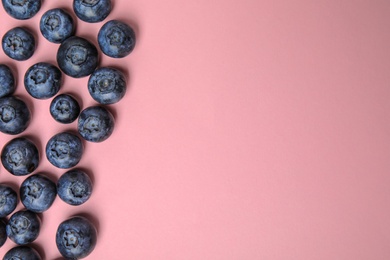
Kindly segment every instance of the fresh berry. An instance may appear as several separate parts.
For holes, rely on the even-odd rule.
[[[6,216],[10,214],[14,211],[16,207],[18,202],[17,193],[9,186],[5,184],[0,184],[0,218],[6,217]]]
[[[78,164],[81,158],[83,151],[83,146],[81,141],[78,136],[71,133],[64,132],[54,135],[48,142],[46,146],[46,156],[50,163],[59,168],[65,169],[70,168]]]
[[[69,76],[76,78],[84,77],[90,75],[94,71],[98,64],[98,52],[95,46],[87,40],[83,38],[75,36],[72,36],[63,41],[60,46],[57,53],[57,62],[60,68],[63,72]]]
[[[9,250],[5,255],[3,259],[4,260],[40,260],[42,259],[37,251],[33,248],[29,246],[18,246]]]
[[[80,113],[80,107],[78,103],[71,95],[67,94],[62,94],[57,96],[52,100],[52,101],[50,105],[50,113],[53,118],[58,122],[65,124],[71,123],[76,120]]]
[[[6,223],[4,219],[0,219],[0,247],[2,247],[6,241],[7,239],[6,227]]]
[[[92,223],[87,219],[83,217],[76,216],[69,219],[61,223],[58,228],[56,234],[56,244],[58,249],[62,256],[66,258],[73,259],[79,259],[83,258],[87,256],[92,252],[95,247],[97,240],[97,234],[96,229]]]
[[[2,41],[2,47],[5,54],[9,57],[15,60],[19,61],[23,61],[28,59],[34,54],[35,48],[35,41],[34,37],[31,32],[26,29],[19,27],[17,27],[10,30],[3,36]]]
[[[73,3],[73,9],[77,17],[82,20],[89,23],[94,23],[103,21],[110,13],[112,8],[111,4],[111,0],[74,0]]]
[[[41,0],[2,0],[3,6],[6,12],[12,17],[16,19],[23,20],[25,20],[33,17],[40,10],[41,6]]]
[[[38,150],[34,143],[27,139],[28,138],[20,137],[11,140],[4,146],[1,155],[1,160],[4,168],[12,174],[16,176],[21,176],[26,175],[31,173],[38,167],[39,161],[39,155]]]
[[[7,236],[14,242],[19,245],[25,245],[34,241],[38,236],[40,232],[40,228],[41,222],[37,214],[31,211],[27,210],[23,210],[15,213],[11,216],[6,226]]]
[[[27,91],[32,97],[39,99],[47,99],[52,97],[57,94],[60,88],[61,84],[62,74],[60,70],[55,66],[51,64],[43,62],[35,64],[29,68],[25,74],[24,80],[24,84]]]
[[[40,174],[35,174],[25,179],[20,188],[20,195],[22,204],[29,210],[38,213],[45,211],[50,208],[54,201],[56,197],[57,193],[56,184],[44,175]]]
[[[76,170],[71,170],[63,174],[59,179],[57,183],[57,188],[59,197],[65,202],[71,205],[80,205],[86,202],[90,198],[92,191],[92,184],[91,180],[88,175],[84,172],[80,170],[74,169]]]
[[[128,25],[120,21],[116,20],[111,20],[104,24],[99,31],[98,36],[98,43],[103,53],[110,57],[115,58],[122,58],[130,54],[133,50],[135,46],[136,42],[135,33],[133,29]]]
[[[40,22],[40,30],[43,36],[49,41],[53,43],[60,43],[66,39],[74,34],[75,29],[75,25],[73,19],[69,13],[64,10],[59,8],[55,8],[47,11],[42,16]]]
[[[28,126],[30,122],[31,117],[30,115],[30,111],[27,106],[25,102],[20,99],[13,96],[8,96],[0,98],[0,132],[12,135],[15,135],[23,132]]]
[[[104,68],[99,68],[93,72],[89,79],[88,84],[88,88],[89,92],[94,100],[101,104],[112,104],[116,103],[124,97],[126,90],[126,79],[123,73],[117,69],[106,67],[102,67]]]
[[[16,87],[16,84],[14,76],[11,69],[6,65],[4,64],[0,64],[0,98],[11,94],[15,91]]]
[[[92,142],[101,142],[107,139],[112,133],[114,129],[114,118],[112,114],[105,108],[100,106],[93,106],[85,109],[81,112],[78,121],[78,130],[81,136],[86,140]]]

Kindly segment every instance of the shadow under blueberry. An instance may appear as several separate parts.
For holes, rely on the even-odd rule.
[[[36,250],[41,257],[42,259],[46,259],[45,251],[44,250],[44,246],[43,246],[38,243],[34,243],[32,244],[28,246],[30,246]]]

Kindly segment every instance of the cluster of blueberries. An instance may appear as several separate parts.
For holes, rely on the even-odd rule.
[[[112,134],[114,127],[114,116],[103,106],[116,103],[122,99],[126,91],[126,78],[120,70],[109,67],[98,67],[98,49],[89,41],[81,37],[75,36],[75,24],[71,15],[63,9],[57,8],[49,10],[42,15],[39,28],[44,38],[53,43],[60,44],[57,53],[57,66],[43,62],[32,65],[24,74],[24,85],[28,94],[37,99],[46,99],[53,98],[50,105],[50,114],[58,123],[69,124],[77,120],[77,129],[80,136],[89,142],[102,142]],[[31,260],[42,259],[37,251],[28,244],[36,240],[40,231],[41,221],[38,215],[51,207],[57,195],[65,202],[71,205],[81,205],[90,198],[92,191],[92,182],[88,175],[80,169],[70,169],[78,164],[83,153],[83,145],[79,135],[69,132],[62,132],[55,135],[47,142],[45,151],[47,160],[56,167],[69,170],[62,175],[56,183],[40,172],[26,178],[22,183],[19,190],[20,199],[25,209],[12,214],[8,221],[4,219],[15,210],[18,202],[17,191],[5,184],[0,184],[0,248],[8,237],[18,245],[7,252],[3,259],[18,259]],[[31,119],[30,110],[24,101],[12,95],[16,87],[16,81],[12,70],[6,64],[0,64],[0,132],[11,135],[17,135],[27,129]],[[97,238],[96,228],[86,217],[76,216],[66,220],[59,225],[56,235],[56,244],[61,255],[68,259],[79,259],[88,256],[95,247]],[[1,163],[7,171],[16,176],[25,176],[34,172],[38,166],[40,158],[36,145],[27,137],[17,137],[6,143],[1,152]],[[98,43],[101,51],[106,55],[113,58],[123,58],[131,53],[135,45],[135,34],[132,28],[125,23],[117,20],[110,20],[103,25],[98,34]],[[2,49],[7,56],[18,61],[28,60],[34,53],[36,46],[33,34],[23,27],[17,27],[6,32],[2,39]],[[92,97],[99,105],[89,107],[80,112],[80,107],[75,98],[68,94],[57,95],[62,83],[62,72],[71,77],[78,78],[89,76],[88,89]],[[103,21],[111,11],[111,0],[73,0],[73,9],[77,17],[84,22],[94,23]],[[15,19],[26,20],[37,14],[41,7],[41,0],[2,0],[3,7],[8,14]]]

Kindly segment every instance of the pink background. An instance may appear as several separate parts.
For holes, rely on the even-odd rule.
[[[116,66],[127,70],[129,77],[128,92],[120,103],[110,106],[116,117],[116,127],[112,136],[102,144],[86,143],[84,155],[79,165],[93,176],[95,190],[90,200],[82,206],[72,207],[57,199],[51,208],[43,214],[42,232],[34,244],[47,259],[60,259],[54,240],[57,225],[70,216],[81,213],[89,215],[98,227],[99,234],[97,247],[87,259],[160,259],[175,260],[330,259],[390,259],[390,50],[390,2],[386,0],[321,0],[317,1],[253,0],[239,1],[115,0],[113,11],[106,20],[120,19],[133,25],[137,32],[137,47],[131,55],[123,59],[101,58],[101,66]],[[43,150],[49,138],[60,131],[76,129],[76,124],[64,125],[55,122],[49,115],[50,100],[35,100],[28,95],[23,86],[23,76],[28,67],[39,61],[54,62],[58,46],[41,38],[38,28],[39,19],[46,10],[56,7],[64,7],[71,11],[71,1],[46,1],[37,16],[27,21],[13,20],[0,8],[0,35],[15,26],[28,26],[39,37],[37,50],[32,58],[24,62],[12,61],[0,50],[0,61],[13,67],[19,76],[16,94],[27,101],[33,111],[33,122],[22,136],[30,136],[39,145],[42,160],[37,172],[45,172],[56,181],[64,171],[49,165]],[[77,79],[66,77],[60,93],[72,93],[82,100],[82,108],[95,104],[86,87],[87,78]],[[96,36],[103,23],[90,24],[77,20],[77,35],[85,37],[96,43]],[[1,166],[0,181],[17,186],[26,178],[12,176]],[[0,257],[15,244],[9,240],[0,250]],[[0,139],[1,145],[14,137],[2,134]]]

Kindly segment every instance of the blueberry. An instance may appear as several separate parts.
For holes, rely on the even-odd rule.
[[[27,91],[32,97],[39,99],[47,99],[54,96],[59,91],[61,84],[62,74],[60,70],[55,66],[51,64],[43,62],[41,62],[33,65],[29,68],[25,74],[24,79],[24,84]]]
[[[21,201],[26,208],[27,209],[36,213],[40,213],[50,208],[54,201],[57,194],[56,184],[44,175],[40,174],[36,174],[27,178],[21,185],[20,189],[20,193]]]
[[[1,160],[4,168],[12,174],[16,176],[21,176],[26,175],[31,173],[38,167],[39,161],[39,155],[37,147],[28,139],[23,137],[19,137],[11,140],[4,146],[1,155]]]
[[[74,0],[73,3],[73,8],[75,13],[78,18],[86,22],[90,23],[94,23],[103,21],[110,13],[112,8],[111,4],[111,0]]]
[[[70,168],[78,164],[81,158],[83,152],[83,148],[82,143],[79,137],[71,133],[65,132],[57,134],[51,138],[48,142],[46,146],[46,156],[50,163],[59,168],[65,169]]]
[[[12,188],[7,185],[3,184],[0,184],[0,216],[1,218],[5,217],[10,214],[14,211],[17,205],[18,201],[17,194]]]
[[[36,250],[29,246],[18,246],[9,250],[5,255],[3,259],[4,260],[40,260],[42,259]]]
[[[18,245],[24,245],[32,242],[38,237],[40,230],[40,220],[37,214],[31,211],[27,210],[23,210],[15,213],[11,216],[6,226],[7,236]]]
[[[2,247],[6,241],[7,239],[6,228],[6,224],[5,220],[1,219],[0,220],[0,247]]]
[[[15,135],[23,132],[28,126],[30,122],[30,112],[25,102],[13,96],[9,96],[0,98],[0,132],[8,134]]]
[[[84,172],[80,170],[74,169],[76,170],[71,170],[63,174],[59,179],[57,185],[58,194],[61,199],[65,202],[69,204],[74,206],[83,204],[90,198],[92,191],[92,184],[91,180],[88,175]]]
[[[98,36],[98,43],[103,53],[110,57],[115,58],[122,58],[130,54],[133,50],[135,46],[136,42],[135,33],[133,29],[128,25],[120,21],[116,20],[111,20],[104,24],[99,31]]]
[[[94,71],[90,77],[88,83],[88,88],[89,92],[94,100],[101,104],[113,104],[117,102],[122,99],[125,94],[126,90],[126,80],[124,74],[120,71],[114,68],[104,67],[105,68],[100,68]]]
[[[60,46],[57,53],[57,62],[61,70],[66,74],[72,77],[77,78],[84,77],[90,75],[94,71],[98,64],[98,52],[95,46],[87,40],[83,38],[75,36],[72,36],[63,41]]]
[[[14,76],[10,68],[7,66],[3,64],[0,64],[0,98],[11,94],[15,91],[16,87],[16,84]]]
[[[6,12],[15,19],[24,20],[31,18],[40,10],[41,6],[41,0],[2,0],[3,6]]]
[[[74,34],[75,28],[73,19],[69,13],[64,10],[59,8],[55,8],[47,11],[42,16],[40,22],[40,30],[43,36],[49,41],[53,43],[60,43],[66,39]]]
[[[76,120],[78,116],[80,113],[80,107],[78,103],[71,95],[66,94],[62,94],[57,96],[52,100],[52,101],[50,105],[50,113],[54,119],[58,122],[66,124],[71,123],[75,120]]]
[[[112,134],[114,127],[114,118],[112,114],[105,108],[100,106],[93,106],[87,108],[81,112],[78,121],[78,130],[80,134],[85,140],[93,142],[101,142],[105,140]]]
[[[92,252],[95,247],[97,240],[97,234],[96,229],[92,223],[87,219],[83,217],[76,216],[62,222],[59,226],[56,233],[56,244],[58,249],[62,256],[66,258],[75,259],[79,259],[83,258],[87,256]]]
[[[3,36],[2,41],[2,47],[5,54],[9,57],[15,60],[19,61],[23,61],[28,59],[34,54],[35,48],[35,40],[33,35],[29,31],[21,27],[17,27],[10,30]]]

